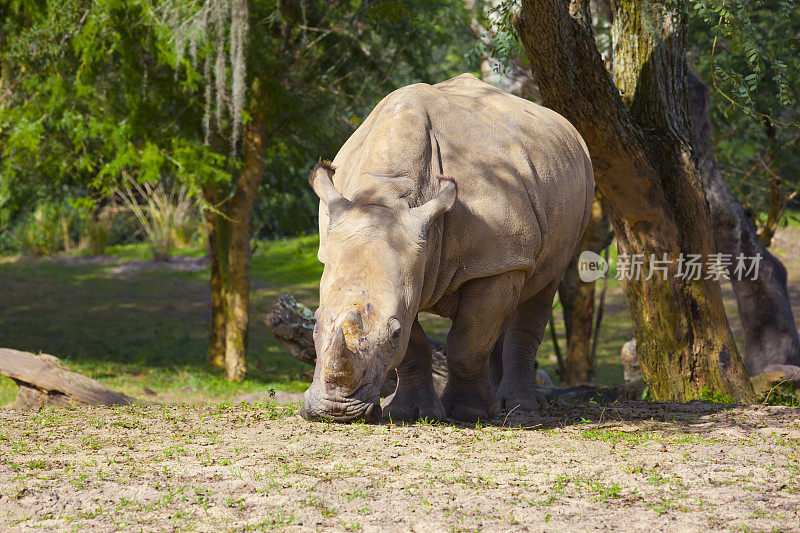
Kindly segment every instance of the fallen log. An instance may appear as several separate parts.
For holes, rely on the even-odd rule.
[[[313,331],[315,322],[314,313],[290,294],[283,294],[275,302],[269,312],[261,318],[272,332],[273,336],[283,344],[294,357],[312,366],[316,365],[316,354],[313,339]],[[592,399],[599,401],[610,401],[630,399],[639,399],[645,386],[638,384],[628,384],[616,387],[554,387],[546,373],[540,369],[537,375],[538,386],[546,388],[545,396],[551,400],[588,401]],[[432,354],[432,370],[434,386],[438,394],[442,393],[448,377],[445,349],[444,345],[429,338]],[[397,384],[396,372],[391,372],[380,393],[384,398],[395,391]]]
[[[92,379],[64,368],[57,357],[46,354],[37,354],[0,347],[0,375],[10,378],[18,385],[19,389],[16,401],[7,407],[21,410],[38,408],[48,405],[80,404],[85,405],[125,405],[137,401],[136,399],[109,389]]]
[[[761,373],[751,378],[754,390],[759,397],[765,397],[765,401],[783,385],[787,385],[785,392],[789,393],[800,401],[800,367],[792,365],[784,365],[774,364],[765,367]]]

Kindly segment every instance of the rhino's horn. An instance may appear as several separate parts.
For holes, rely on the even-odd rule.
[[[324,357],[324,362],[322,371],[325,381],[344,387],[351,385],[357,377],[357,372],[359,368],[356,354],[351,351],[347,346],[343,329],[339,326],[335,331],[328,351]]]
[[[346,323],[361,329],[363,328],[363,323],[362,319],[361,314],[354,310],[350,310],[345,316],[342,322],[343,324]]]

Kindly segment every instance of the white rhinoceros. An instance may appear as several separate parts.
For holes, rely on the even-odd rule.
[[[466,421],[488,418],[502,408],[538,409],[545,403],[535,387],[536,353],[543,336],[557,286],[587,224],[593,200],[594,182],[588,150],[576,129],[557,113],[488,85],[468,73],[435,85],[417,84],[401,88],[383,99],[337,154],[332,164],[319,163],[312,174],[311,185],[321,199],[319,214],[319,260],[324,264],[314,337],[318,357],[313,383],[306,393],[302,416],[343,421],[358,419],[378,420],[382,413],[396,419],[449,418]],[[421,310],[453,319],[446,346],[449,380],[440,401],[433,388],[429,342],[416,317]],[[381,385],[391,369],[397,369],[399,383],[396,393],[379,406]],[[496,388],[488,374],[494,345],[502,375]]]

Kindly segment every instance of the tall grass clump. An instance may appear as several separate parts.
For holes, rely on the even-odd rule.
[[[139,183],[127,176],[126,184],[118,191],[123,206],[133,214],[151,246],[154,261],[166,261],[170,259],[176,247],[187,243],[187,235],[194,233],[187,228],[197,227],[198,209],[188,188],[184,184],[177,185],[173,182],[166,186],[164,182],[159,182],[154,185],[147,183]]]
[[[104,208],[96,208],[84,218],[83,237],[81,244],[81,248],[90,251],[92,255],[99,256],[104,255],[106,249],[111,243],[111,237],[112,227],[115,217],[115,210],[110,207]]]

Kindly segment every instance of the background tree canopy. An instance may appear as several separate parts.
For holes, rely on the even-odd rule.
[[[203,125],[205,110],[204,57],[214,54],[214,42],[195,42],[190,54],[175,46],[176,28],[169,24],[170,8],[188,18],[203,2],[179,2],[54,0],[35,4],[4,2],[2,34],[3,80],[1,201],[4,233],[43,199],[108,195],[125,170],[144,182],[170,177],[198,186],[212,181],[227,182],[237,167],[236,157],[205,144]],[[469,14],[460,2],[289,2],[259,1],[250,3],[251,23],[247,48],[248,79],[260,79],[266,85],[264,106],[269,109],[269,143],[254,221],[258,236],[290,235],[313,229],[315,202],[306,187],[307,171],[318,156],[331,157],[379,99],[396,87],[419,81],[434,82],[464,71],[463,53],[470,41]],[[230,123],[223,121],[222,129],[229,133]]]
[[[211,181],[227,182],[236,163],[204,143],[203,123],[205,112],[204,58],[214,54],[214,42],[199,42],[197,35],[183,35],[177,44],[176,14],[190,17],[204,2],[181,0],[167,2],[106,0],[97,2],[78,0],[23,2],[4,0],[0,5],[0,51],[2,55],[0,221],[0,247],[14,248],[10,235],[14,225],[47,199],[102,197],[112,192],[124,169],[145,182],[170,177],[194,184]],[[304,183],[310,163],[321,155],[331,157],[379,99],[392,89],[412,82],[435,82],[478,66],[487,53],[503,60],[521,51],[508,24],[517,2],[467,5],[459,1],[323,2],[293,2],[251,1],[252,20],[246,49],[249,74],[267,81],[274,133],[265,158],[264,177],[253,214],[257,236],[268,237],[314,230],[314,200]],[[795,30],[800,22],[800,11],[794,2],[689,2],[690,59],[701,78],[715,82],[720,91],[712,91],[715,150],[725,177],[754,213],[768,213],[771,174],[782,178],[784,206],[797,186],[798,129],[781,125],[798,123],[796,107],[788,104],[797,100],[800,41]],[[474,29],[476,20],[489,29],[478,42]],[[608,30],[600,15],[597,27],[600,41]],[[271,53],[279,42],[286,43],[280,54]]]

